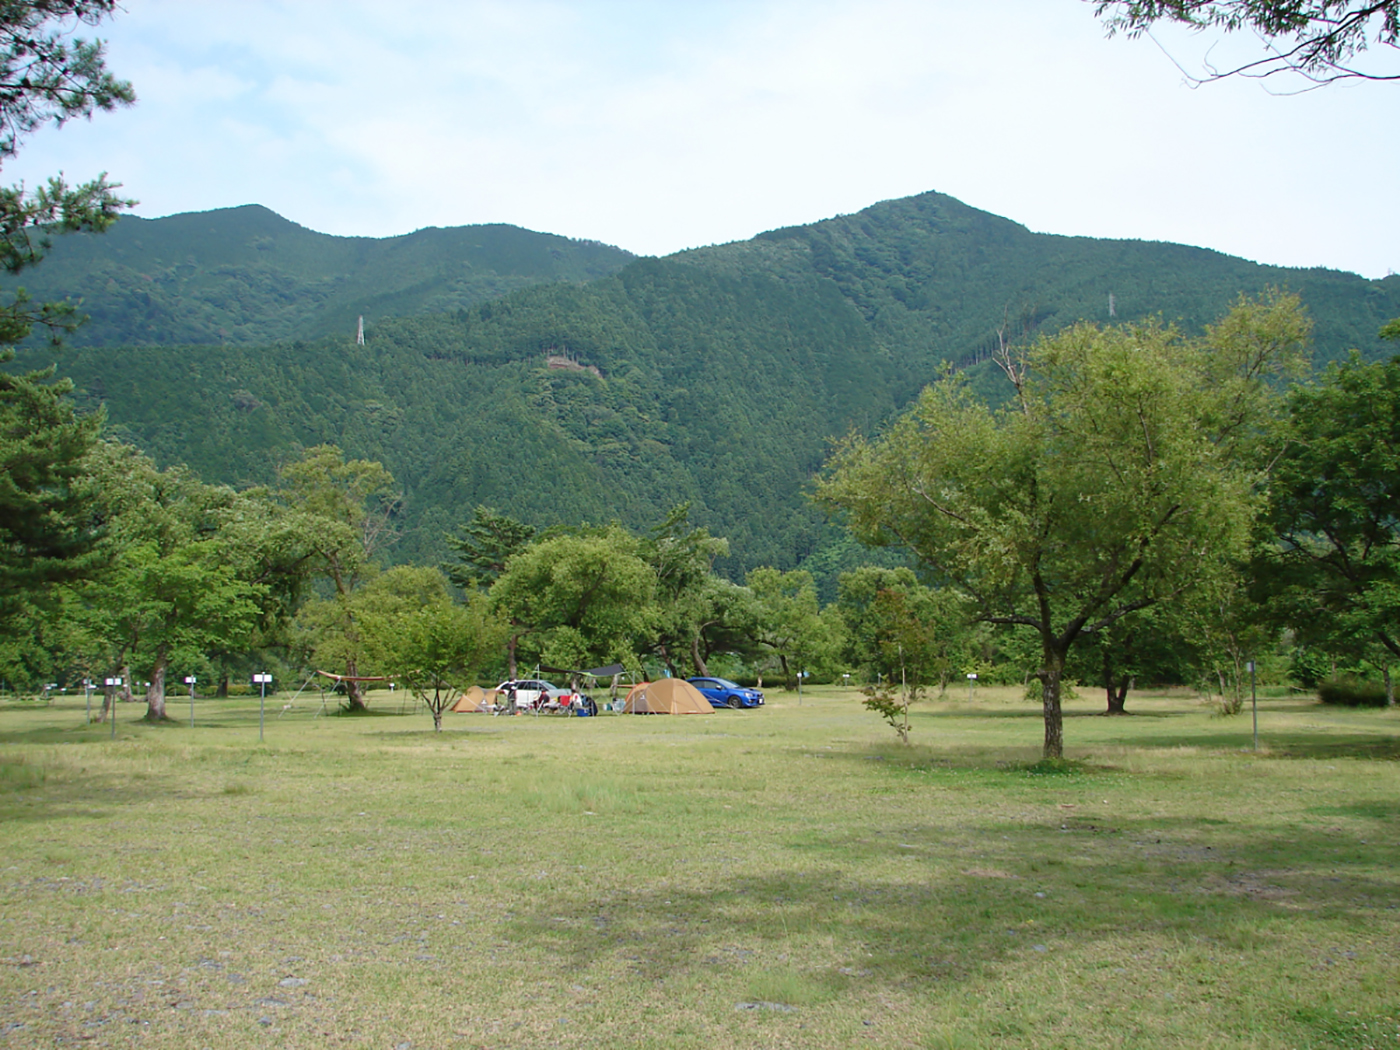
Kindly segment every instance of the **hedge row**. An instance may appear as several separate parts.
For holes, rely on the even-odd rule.
[[[1348,678],[1326,679],[1318,684],[1319,699],[1325,704],[1355,707],[1387,707],[1387,695],[1383,685]]]

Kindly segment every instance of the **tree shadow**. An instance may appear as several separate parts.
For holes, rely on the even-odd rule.
[[[1369,873],[1391,869],[1400,859],[1393,829],[1400,807],[1364,805],[1349,815],[1375,820],[1375,834],[1282,826],[1247,830],[1225,821],[1206,823],[1193,818],[1050,822],[1043,825],[986,823],[959,831],[994,843],[1014,834],[1016,852],[999,858],[947,860],[961,855],[927,825],[810,838],[793,847],[811,858],[698,891],[639,882],[624,870],[600,881],[615,888],[566,887],[517,912],[509,922],[512,939],[545,953],[564,972],[601,968],[641,981],[734,981],[802,957],[804,974],[831,998],[862,993],[863,985],[937,986],[992,977],[1012,956],[1023,961],[1070,949],[1083,959],[1123,953],[1123,937],[1141,931],[1158,942],[1207,943],[1247,950],[1263,942],[1297,940],[1296,927],[1317,923],[1316,938],[1335,937],[1337,919],[1363,929],[1371,915],[1391,906],[1396,886]],[[911,866],[904,879],[884,877],[893,863]],[[1053,860],[1077,848],[1073,865]]]
[[[1273,758],[1294,759],[1328,759],[1351,758],[1371,760],[1400,760],[1400,736],[1382,736],[1372,733],[1311,732],[1304,730],[1260,730],[1260,754]],[[1207,750],[1252,751],[1252,731],[1250,725],[1243,725],[1240,729],[1229,732],[1178,734],[1150,732],[1123,738],[1120,744],[1144,749],[1194,747]]]

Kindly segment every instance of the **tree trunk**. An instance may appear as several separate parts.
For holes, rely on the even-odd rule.
[[[1393,683],[1390,670],[1390,666],[1387,662],[1383,668],[1383,678],[1385,687],[1387,706],[1392,708],[1395,704],[1395,699]]]
[[[346,657],[346,695],[349,708],[353,711],[366,711],[368,706],[363,696],[360,683],[352,679],[358,675],[357,664],[354,657]]]
[[[129,664],[123,664],[121,671],[121,676],[123,685],[118,688],[116,699],[121,702],[133,702],[132,687],[132,680],[130,668]]]
[[[115,699],[115,692],[113,687],[106,687],[103,692],[103,699],[97,722],[104,723],[109,716],[114,717]]]
[[[219,673],[218,684],[216,690],[215,697],[219,699],[228,699],[229,675],[226,669]]]
[[[517,677],[517,648],[520,634],[516,633],[511,633],[507,644],[508,666],[507,678],[514,681]]]
[[[1061,701],[1061,687],[1064,665],[1064,654],[1048,650],[1044,655],[1043,665],[1037,676],[1042,681],[1042,698],[1044,729],[1043,759],[1059,759],[1063,757],[1063,731]]]
[[[1126,696],[1130,687],[1130,679],[1125,676],[1116,683],[1116,687],[1111,684],[1108,690],[1108,705],[1106,715],[1124,715],[1129,714],[1125,708]]]
[[[162,646],[157,652],[152,672],[152,677],[146,692],[147,711],[144,717],[146,722],[160,722],[166,720],[165,689],[165,682],[168,660],[167,650]]]
[[[1125,674],[1116,679],[1113,673],[1112,660],[1109,652],[1105,649],[1103,653],[1103,684],[1106,692],[1107,702],[1106,715],[1122,715],[1127,714],[1125,707],[1126,695],[1129,690],[1131,679],[1129,675]]]
[[[433,716],[435,733],[440,733],[442,729],[442,716],[452,697],[453,691],[443,680],[435,680],[433,696],[429,703],[426,694],[419,694],[428,705]]]
[[[701,653],[700,646],[700,636],[698,631],[692,639],[691,646],[691,657],[697,676],[704,677],[709,677],[707,665]]]

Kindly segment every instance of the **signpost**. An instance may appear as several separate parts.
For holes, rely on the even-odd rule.
[[[977,673],[967,673],[968,684],[969,686],[969,702],[973,701],[973,696],[974,684],[978,677]]]
[[[272,681],[272,676],[267,673],[254,673],[253,682],[260,685],[259,742],[263,743],[264,737],[265,699],[266,685]]]
[[[190,710],[190,725],[192,729],[195,724],[194,708],[196,676],[186,676],[183,681],[189,686]]]
[[[116,699],[115,689],[123,685],[123,677],[107,677],[104,682],[107,688],[109,715],[111,722],[111,739],[115,739],[116,727],[115,723]]]

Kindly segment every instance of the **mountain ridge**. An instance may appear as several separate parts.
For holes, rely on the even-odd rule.
[[[405,488],[405,538],[395,557],[425,562],[446,557],[444,538],[481,503],[537,525],[613,520],[644,529],[687,500],[695,522],[731,539],[731,556],[720,567],[735,576],[756,565],[813,566],[828,582],[856,553],[803,495],[836,438],[853,429],[867,433],[879,427],[951,364],[989,398],[1005,393],[987,358],[1002,336],[1017,342],[1080,321],[1163,319],[1193,331],[1220,318],[1238,297],[1281,285],[1301,294],[1316,323],[1316,360],[1336,360],[1356,346],[1369,358],[1393,352],[1376,337],[1382,323],[1400,314],[1400,277],[1373,280],[1329,270],[1269,267],[1192,246],[1042,235],[938,193],[874,204],[861,212],[665,257],[638,257],[589,280],[542,279],[457,308],[367,319],[367,346],[355,346],[353,320],[320,337],[218,345],[79,346],[62,354],[59,369],[75,380],[83,407],[105,406],[113,428],[166,463],[184,460],[208,480],[242,484],[272,481],[277,463],[323,441],[385,464]],[[26,349],[17,367],[49,365],[52,353]],[[515,238],[527,262],[537,261],[546,242]],[[550,353],[569,355],[584,371],[549,369]]]
[[[126,215],[104,234],[75,234],[57,238],[42,265],[24,275],[23,286],[38,300],[72,298],[90,319],[72,338],[74,345],[253,343],[324,336],[334,331],[354,331],[357,319],[456,309],[538,283],[590,280],[614,271],[637,257],[621,249],[497,223],[445,228],[429,227],[389,238],[343,237],[315,232],[256,204],[149,219]]]

